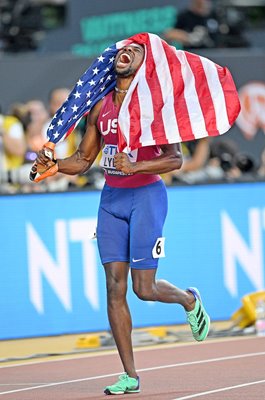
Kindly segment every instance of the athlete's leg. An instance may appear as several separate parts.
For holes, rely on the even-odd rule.
[[[190,311],[194,309],[195,301],[194,295],[190,291],[186,291],[178,288],[165,280],[155,280],[156,268],[148,269],[138,269],[132,268],[131,272],[133,284],[133,289],[136,294],[140,299],[144,300],[153,301],[157,301],[165,303],[174,303],[182,305],[186,311]]]
[[[129,268],[129,264],[125,262],[111,262],[104,265],[106,275],[107,291],[107,295],[108,317],[114,339],[123,365],[125,372],[131,377],[137,378],[137,374],[135,369],[132,345],[131,332],[132,334],[132,323],[129,308],[126,300],[127,286],[127,281]]]
[[[190,326],[194,339],[198,341],[203,341],[206,339],[209,332],[210,324],[210,318],[205,309],[202,302],[199,290],[197,288],[191,287],[184,291],[165,281],[161,280],[155,280],[156,269],[147,269],[145,270],[137,268],[131,270],[134,291],[140,299],[147,300],[164,302],[165,303],[174,303],[181,304],[185,309],[187,316],[187,320]]]

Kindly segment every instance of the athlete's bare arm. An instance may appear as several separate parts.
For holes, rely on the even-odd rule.
[[[101,136],[98,130],[97,125],[97,120],[100,110],[102,101],[101,101],[89,112],[87,120],[86,132],[78,148],[75,153],[71,156],[65,159],[58,159],[58,171],[69,175],[73,175],[83,173],[87,171],[91,166],[95,160],[101,148]]]
[[[115,164],[116,169],[121,171],[127,174],[134,173],[156,174],[160,174],[169,172],[178,169],[180,169],[183,161],[181,148],[180,144],[177,143],[175,144],[160,145],[161,151],[161,155],[151,160],[134,162],[131,162],[128,157],[126,153],[117,153],[114,158]]]
[[[70,175],[74,175],[86,172],[91,166],[95,160],[101,148],[101,136],[98,130],[97,125],[97,119],[101,108],[102,100],[96,104],[96,105],[90,112],[88,116],[87,121],[86,132],[77,149],[74,154],[67,158],[57,160],[58,164],[58,172]],[[42,150],[38,155],[37,162],[46,166],[49,161],[45,156]]]

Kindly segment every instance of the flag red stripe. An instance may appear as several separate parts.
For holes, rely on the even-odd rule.
[[[181,71],[181,65],[175,53],[164,41],[163,46],[167,59],[173,83],[174,97],[174,106],[176,118],[179,129],[179,133],[182,141],[192,140],[196,139],[193,133],[186,101],[184,94],[184,85],[185,85]]]
[[[224,95],[227,113],[228,119],[230,126],[232,126],[236,119],[239,113],[241,108],[236,88],[232,77],[230,72],[226,67],[222,67],[216,64],[216,66],[220,82],[222,86]]]
[[[186,57],[189,64],[193,73],[195,81],[195,87],[203,115],[207,132],[209,136],[215,136],[220,134],[217,128],[217,124],[215,110],[214,105],[211,94],[208,84],[206,76],[200,56],[187,52],[186,53]]]

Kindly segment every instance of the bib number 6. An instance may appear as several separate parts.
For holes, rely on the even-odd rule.
[[[159,237],[161,238],[157,238],[156,242],[152,250],[152,254],[153,258],[158,258],[165,257],[165,237]]]

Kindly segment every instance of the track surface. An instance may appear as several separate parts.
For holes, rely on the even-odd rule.
[[[190,399],[211,400],[260,400],[265,399],[265,338],[249,337],[228,339],[208,340],[203,343],[193,343],[178,345],[156,346],[155,348],[137,349],[135,353],[136,363],[141,380],[141,394],[122,395],[117,398],[136,400],[186,400]],[[103,394],[103,387],[113,383],[121,371],[121,365],[116,352],[101,352],[73,358],[55,359],[20,364],[4,365],[0,367],[0,395],[3,400],[69,400],[105,399],[112,398]]]

